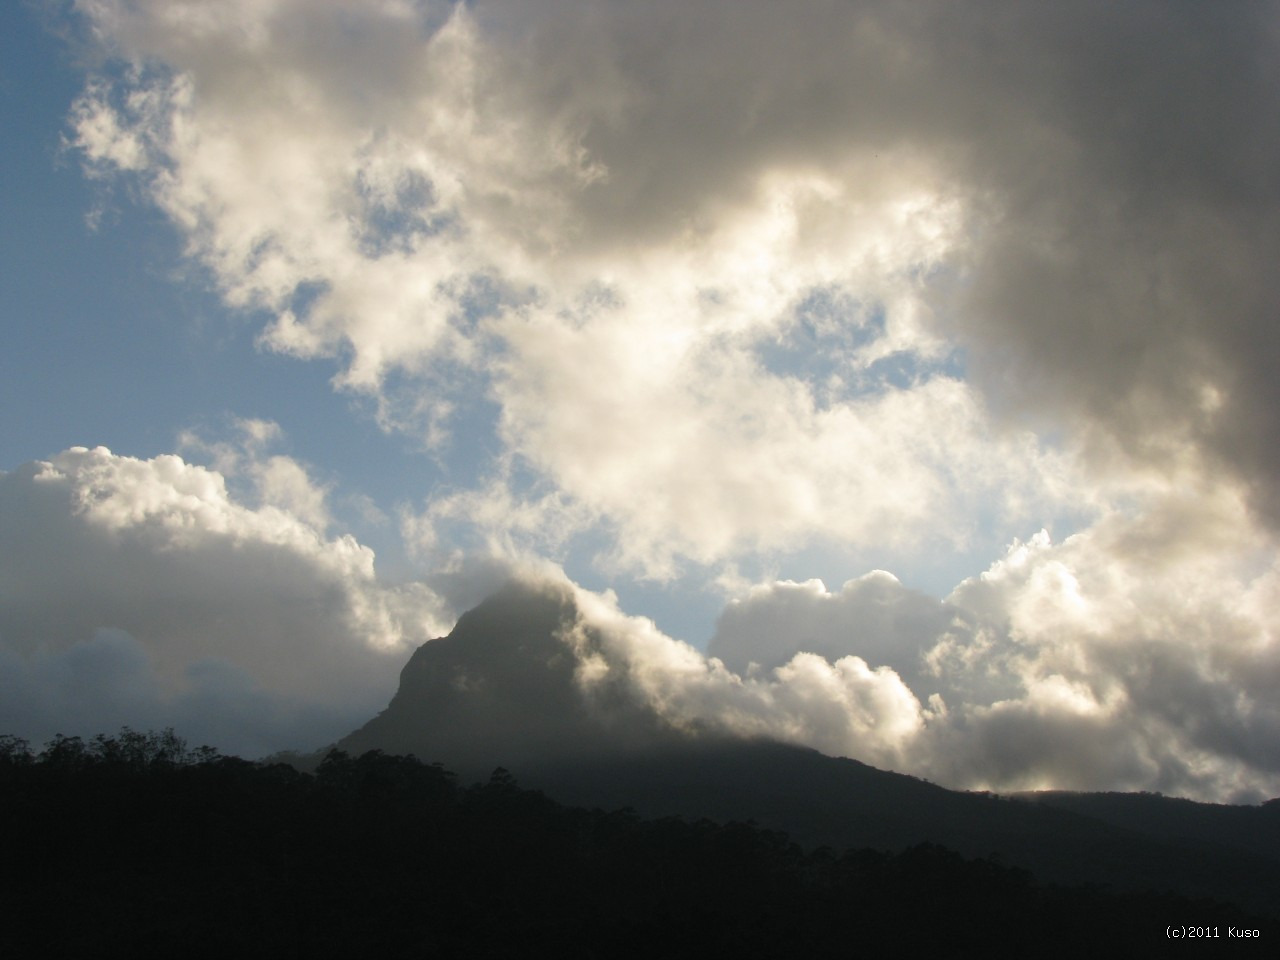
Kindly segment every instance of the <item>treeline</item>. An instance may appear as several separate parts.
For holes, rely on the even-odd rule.
[[[928,950],[939,956],[975,956],[1005,943],[1046,956],[1075,954],[1082,945],[1150,944],[1165,938],[1170,923],[1264,928],[1266,923],[1229,907],[1168,896],[1112,896],[1099,889],[1045,887],[994,859],[970,860],[928,844],[903,852],[802,850],[784,835],[749,824],[640,819],[632,812],[570,809],[523,788],[500,769],[486,783],[464,786],[440,766],[374,752],[355,757],[332,751],[312,775],[283,764],[256,764],[206,748],[190,749],[172,731],[141,733],[126,729],[114,736],[56,739],[37,755],[21,740],[0,737],[0,813],[5,833],[1,891],[9,918],[0,927],[0,955],[247,957],[524,957],[548,948],[558,957],[847,957],[867,949]]]

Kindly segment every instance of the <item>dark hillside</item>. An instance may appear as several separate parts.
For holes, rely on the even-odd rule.
[[[1027,873],[987,859],[967,859],[935,845],[919,845],[896,855],[870,851],[804,851],[781,834],[752,825],[676,819],[644,820],[632,812],[571,809],[518,786],[505,771],[465,789],[442,768],[374,752],[357,758],[333,752],[313,775],[174,747],[176,737],[126,733],[87,744],[65,739],[37,758],[10,741],[0,762],[0,813],[11,827],[0,872],[8,919],[0,928],[0,954],[5,956],[148,957],[523,957],[551,951],[557,957],[846,957],[861,950],[983,956],[996,944],[1040,956],[1068,956],[1100,940],[1121,948],[1162,940],[1168,924],[1192,919],[1271,933],[1270,922],[1229,907],[1171,896],[1108,895],[1096,889],[1039,887]]]

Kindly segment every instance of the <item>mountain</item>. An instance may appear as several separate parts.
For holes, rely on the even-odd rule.
[[[460,618],[452,634],[420,646],[402,671],[399,689],[387,709],[336,745],[354,756],[373,749],[441,763],[467,780],[484,779],[496,766],[509,769],[523,786],[539,789],[560,802],[587,807],[632,808],[642,815],[748,821],[783,831],[806,847],[900,849],[929,841],[970,857],[997,855],[1049,882],[1088,883],[1119,890],[1171,890],[1185,895],[1226,899],[1269,914],[1280,901],[1280,802],[1257,807],[1223,807],[1138,795],[1035,795],[1013,798],[961,792],[794,745],[673,727],[637,691],[625,668],[611,660],[604,681],[583,684],[582,676],[607,657],[602,633],[584,625],[570,591],[513,582]]]
[[[566,636],[578,620],[578,611],[569,591],[512,582],[460,618],[451,635],[422,644],[402,670],[398,691],[385,711],[337,744],[339,748],[355,755],[374,748],[440,762],[466,779],[482,779],[497,766],[509,767],[527,779],[547,768],[637,754],[651,754],[677,747],[688,738],[668,726],[653,709],[632,694],[625,676],[619,672],[606,683],[594,684],[589,699],[575,680],[586,661],[601,654],[599,633],[582,631],[577,648]]]

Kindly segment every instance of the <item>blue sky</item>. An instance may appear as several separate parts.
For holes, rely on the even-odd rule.
[[[1189,10],[1000,6],[807,3],[792,17],[766,4],[649,5],[632,16],[605,2],[164,2],[11,3],[0,14],[0,155],[4,166],[0,383],[0,643],[12,730],[30,738],[176,719],[247,751],[314,746],[384,704],[405,656],[510,574],[572,585],[664,684],[682,684],[676,661],[706,672],[701,707],[715,717],[756,715],[761,730],[961,786],[1150,788],[1216,798],[1272,795],[1280,783],[1274,703],[1279,407],[1273,382],[1277,175],[1273,8]],[[707,646],[741,675],[753,707],[731,702]]]

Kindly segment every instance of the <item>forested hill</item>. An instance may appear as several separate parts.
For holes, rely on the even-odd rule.
[[[207,749],[191,751],[175,735],[126,732],[88,742],[61,737],[36,756],[19,741],[0,739],[0,811],[8,832],[0,874],[8,918],[0,928],[0,956],[367,957],[517,957],[550,950],[558,957],[846,956],[863,949],[930,950],[949,956],[977,955],[1003,944],[1041,956],[1072,955],[1083,946],[1152,944],[1165,938],[1169,924],[1210,924],[1224,939],[1245,929],[1274,937],[1274,920],[1228,906],[1165,895],[1109,895],[1100,889],[1040,887],[1028,873],[926,844],[895,855],[869,851],[802,850],[783,835],[753,825],[642,819],[632,812],[573,809],[521,788],[502,770],[476,786],[463,786],[443,768],[374,752],[355,758],[334,751],[311,776],[282,765],[257,765]]]

